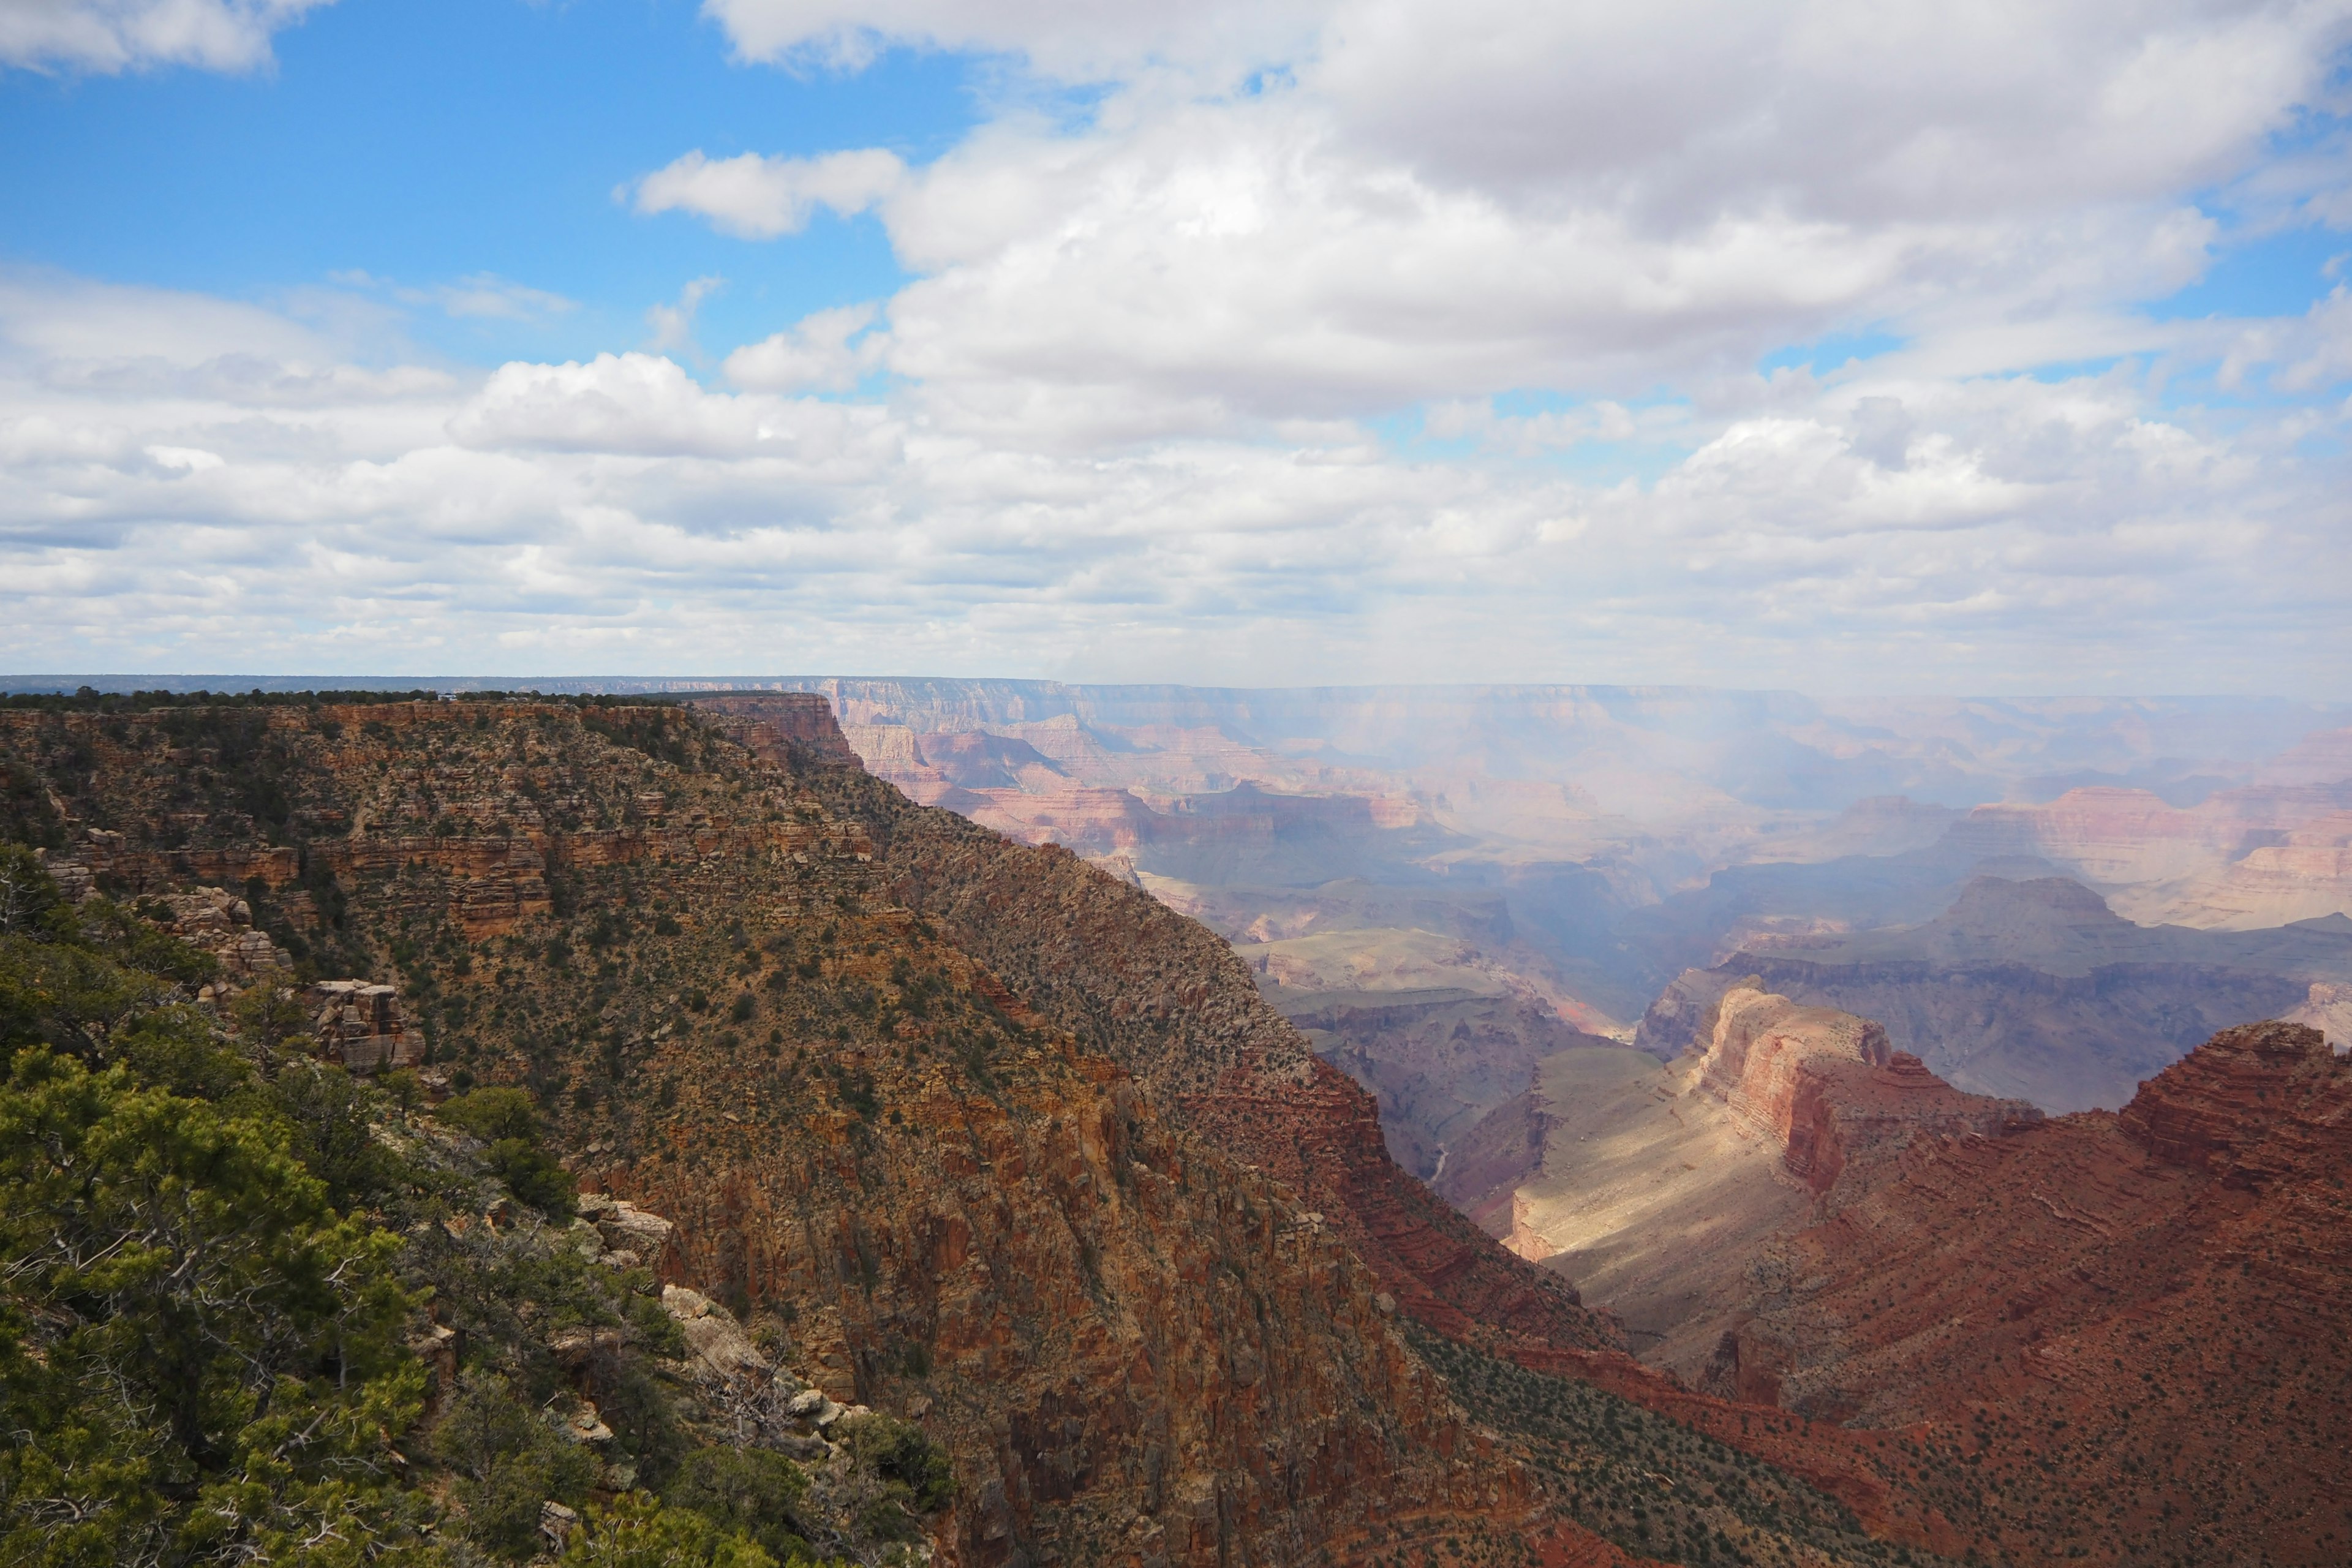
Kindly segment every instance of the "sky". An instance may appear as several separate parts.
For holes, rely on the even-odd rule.
[[[923,674],[1267,685],[1431,680],[1668,682],[1847,692],[2352,693],[2352,0],[1524,4],[1515,0],[0,0],[0,671],[619,675]]]

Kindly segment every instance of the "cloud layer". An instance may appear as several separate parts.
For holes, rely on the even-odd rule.
[[[696,357],[693,310],[718,281],[681,277],[638,351],[472,370],[371,353],[287,312],[33,275],[0,276],[0,616],[15,668],[984,672],[1279,683],[1370,679],[1681,679],[1857,690],[2242,689],[2343,696],[2352,563],[2352,310],[2342,291],[2274,319],[2159,321],[2139,308],[2198,279],[2232,228],[2329,221],[2352,186],[2331,122],[2352,5],[2053,1],[2035,5],[1528,5],[1411,0],[1196,7],[706,0],[744,60],[845,71],[895,43],[1003,54],[1009,74],[986,124],[929,163],[878,147],[803,156],[681,154],[616,193],[649,223],[698,220],[746,241],[746,279],[822,209],[879,223],[911,282]],[[400,292],[444,309],[562,309],[489,275]]]

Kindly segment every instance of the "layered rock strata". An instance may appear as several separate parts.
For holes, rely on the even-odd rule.
[[[1635,1043],[1665,1058],[1691,1044],[1717,997],[1750,977],[1798,1001],[1880,1019],[1894,1047],[1912,1052],[1945,1079],[1970,1091],[2028,1099],[2052,1111],[2120,1107],[2137,1085],[2218,1029],[2313,1005],[2352,979],[2352,922],[2338,915],[2265,931],[2207,931],[2137,926],[2115,914],[2095,892],[2063,879],[1977,879],[1944,914],[1913,928],[1785,939],[1765,951],[1738,952],[1713,969],[1685,972],[1651,1005]]]
[[[1922,1479],[1949,1497],[1976,1499],[1984,1551],[2141,1564],[2199,1562],[2341,1563],[2352,1541],[2337,1471],[2352,1443],[2352,1356],[2341,1331],[2352,1307],[2352,1071],[2315,1030],[2271,1022],[2226,1031],[2144,1085],[2122,1112],[2071,1115],[2001,1138],[1951,1136],[1916,1141],[1867,1194],[1771,1249],[1748,1318],[1726,1342],[1720,1373],[1746,1398],[1821,1415],[1922,1431]]]
[[[1313,1058],[1221,942],[1067,856],[1014,848],[845,767],[795,719],[735,718],[772,766],[673,709],[470,702],[140,715],[5,714],[0,762],[51,782],[49,814],[28,824],[61,868],[133,899],[182,887],[192,872],[239,869],[257,922],[402,980],[397,1032],[371,989],[335,994],[336,1038],[424,1040],[439,1071],[531,1088],[588,1188],[675,1222],[658,1250],[670,1277],[782,1322],[794,1376],[833,1398],[919,1419],[956,1456],[961,1489],[946,1548],[961,1563],[1265,1564],[1350,1560],[1422,1541],[1446,1561],[1501,1561],[1490,1527],[1526,1533],[1552,1562],[1618,1560],[1597,1542],[1536,1514],[1526,1475],[1466,1423],[1397,1331],[1398,1282],[1412,1280],[1462,1331],[1488,1303],[1560,1340],[1608,1338],[1560,1284],[1532,1279],[1385,1160],[1370,1099]],[[1387,1242],[1379,1272],[1358,1255]]]
[[[1696,1380],[1742,1307],[1749,1270],[1770,1240],[1811,1223],[1823,1203],[1851,1201],[1890,1157],[1916,1138],[1958,1134],[1996,1137],[2040,1119],[2033,1107],[1959,1094],[1889,1045],[1876,1024],[1829,1009],[1809,1008],[1749,985],[1732,989],[1708,1013],[1704,1043],[1670,1068],[1624,1047],[1578,1047],[1546,1060],[1534,1090],[1480,1125],[1461,1168],[1439,1190],[1516,1252],[1574,1279],[1591,1300],[1618,1315],[1645,1359]]]

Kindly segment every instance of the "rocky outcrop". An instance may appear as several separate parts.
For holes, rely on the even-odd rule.
[[[2116,1119],[2123,1131],[2161,1160],[2211,1174],[2227,1185],[2259,1192],[2292,1177],[2313,1162],[2305,1133],[2328,1122],[2325,1109],[2315,1122],[2307,1112],[2337,1101],[2352,1111],[2352,1071],[2314,1028],[2269,1021],[2224,1031],[2146,1084]],[[2352,1136],[2339,1141],[2352,1151]]]
[[[1748,983],[1727,991],[1716,1004],[1711,1036],[1696,1063],[1698,1086],[1726,1105],[1735,1119],[1780,1152],[1785,1169],[1818,1194],[1829,1194],[1850,1166],[1890,1153],[1919,1135],[1998,1136],[2042,1120],[2031,1103],[1964,1094],[1934,1076],[1916,1056],[1890,1049],[1886,1029],[1874,1021],[1823,1007],[1804,1007]]]
[[[347,979],[317,982],[302,995],[319,1055],[354,1071],[367,1073],[421,1066],[425,1056],[422,1036],[406,1028],[396,986]]]
[[[142,911],[157,921],[167,933],[211,955],[218,965],[221,981],[237,989],[266,980],[278,981],[291,976],[293,960],[288,952],[254,926],[249,902],[219,887],[200,887],[185,892],[168,894],[148,900]],[[94,893],[94,878],[72,879]],[[61,858],[51,863],[55,871],[76,863]]]
[[[1952,1136],[1915,1141],[1865,1195],[1777,1247],[1766,1258],[1748,1318],[1726,1343],[1720,1370],[1748,1400],[1927,1433],[1922,1470],[1932,1489],[1981,1498],[1982,1552],[2077,1555],[2097,1562],[2339,1562],[2352,1526],[2337,1507],[2336,1458],[2352,1442],[2352,1415],[2340,1397],[2352,1364],[2340,1328],[2352,1308],[2352,1070],[2309,1029],[2268,1023],[2224,1032],[2144,1086],[2123,1112],[2072,1115],[2002,1138]]]
[[[859,761],[837,724],[831,706],[820,694],[790,692],[745,697],[713,695],[696,698],[696,705],[727,716],[740,727],[746,743],[762,754],[819,765],[856,766]]]

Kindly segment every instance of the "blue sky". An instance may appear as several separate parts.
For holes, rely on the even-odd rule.
[[[2343,696],[2352,189],[2345,115],[2352,9],[2063,5],[1967,14],[1895,5],[1866,28],[1830,6],[1675,5],[1640,18],[1492,3],[1012,5],[805,0],[26,1],[0,26],[0,552],[10,555],[0,664],[41,668],[217,668],[227,637],[275,669],[891,669],[1114,679],[1677,679],[1851,689],[2261,689]]]
[[[0,165],[0,244],[8,258],[106,279],[266,300],[358,271],[419,289],[485,273],[577,303],[533,321],[410,320],[408,329],[441,353],[493,364],[512,354],[576,357],[635,341],[646,309],[700,276],[728,279],[702,311],[714,340],[732,346],[816,309],[887,295],[902,279],[878,223],[821,216],[788,247],[751,247],[684,218],[646,219],[614,199],[614,188],[689,147],[789,153],[883,144],[917,162],[938,156],[976,122],[973,62],[943,53],[897,49],[863,73],[794,72],[730,64],[724,35],[677,0],[582,0],[566,5],[507,0],[341,0],[276,37],[277,68],[236,76],[173,67],[106,78],[12,70],[0,83],[0,142],[41,153]]]

